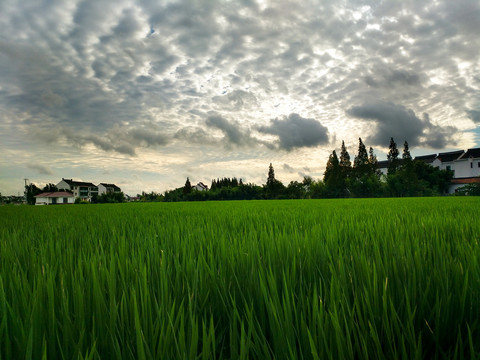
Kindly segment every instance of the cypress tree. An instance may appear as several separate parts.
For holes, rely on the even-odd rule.
[[[409,149],[409,146],[407,141],[404,142],[404,147],[403,151],[402,158],[404,161],[411,161],[412,159]]]
[[[189,179],[187,176],[187,179],[183,189],[183,193],[186,194],[187,194],[191,193],[192,189],[192,187]]]
[[[343,174],[344,174],[345,178],[348,177],[350,172],[352,168],[352,165],[350,160],[350,156],[347,150],[343,140],[342,139],[342,144],[341,148],[340,159],[339,164]]]
[[[266,182],[267,187],[272,187],[274,185],[275,181],[275,177],[274,170],[272,164],[273,163],[270,163],[268,173],[267,180],[267,184]]]
[[[361,138],[359,138],[359,142],[358,153],[354,160],[354,167],[357,179],[364,175],[368,175],[368,170],[369,164],[367,151],[365,146]]]
[[[389,162],[388,173],[389,174],[393,174],[396,172],[399,165],[399,158],[398,160],[399,152],[397,146],[393,138],[393,136],[390,140],[389,151],[387,155],[387,158]]]

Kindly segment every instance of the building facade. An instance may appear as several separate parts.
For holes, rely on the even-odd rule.
[[[85,201],[90,201],[94,195],[98,195],[98,187],[91,182],[87,182],[75,181],[71,179],[66,179],[62,178],[62,180],[56,185],[57,189],[62,190],[66,190],[72,192],[74,198],[79,198]]]
[[[460,150],[416,157],[415,160],[423,161],[442,170],[449,170],[453,172],[453,178],[449,187],[448,193],[450,194],[455,193],[457,189],[465,185],[475,183],[480,183],[480,148],[473,148],[466,151]],[[388,171],[388,167],[389,161],[378,161],[379,169],[385,176]]]
[[[35,196],[35,205],[46,205],[67,204],[74,204],[75,198],[73,194],[69,192],[64,191],[62,192],[48,192],[39,194]]]

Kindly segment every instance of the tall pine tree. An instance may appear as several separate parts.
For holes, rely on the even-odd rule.
[[[388,174],[394,174],[397,170],[399,166],[399,158],[398,160],[399,152],[397,146],[393,138],[393,136],[390,140],[389,151],[387,155],[387,158],[389,162],[388,170]]]
[[[272,165],[272,163],[270,163],[268,171],[267,181],[266,183],[267,187],[272,187],[275,183],[275,176],[274,169]]]
[[[344,141],[342,140],[341,150],[339,164],[343,174],[346,179],[350,174],[352,167],[350,156],[346,148]]]
[[[411,161],[412,159],[409,149],[409,146],[407,141],[404,142],[404,147],[403,151],[402,158],[404,161]]]
[[[358,153],[354,160],[354,170],[355,176],[357,179],[362,177],[363,176],[368,175],[369,171],[369,167],[368,156],[366,148],[361,138],[359,138],[359,142]]]
[[[324,175],[324,182],[326,189],[327,195],[330,197],[344,197],[346,193],[346,189],[345,178],[337,155],[335,149],[330,156],[326,165],[326,169]]]
[[[192,192],[192,187],[189,179],[187,176],[187,179],[183,189],[183,193],[186,194],[188,194]]]

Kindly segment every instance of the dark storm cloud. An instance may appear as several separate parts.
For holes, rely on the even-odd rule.
[[[467,114],[468,116],[474,123],[479,124],[480,124],[480,110],[467,110]]]
[[[293,113],[286,117],[273,119],[268,126],[260,126],[256,129],[262,133],[274,135],[278,136],[278,148],[290,151],[296,148],[307,147],[313,147],[324,144],[328,144],[329,140],[328,129],[319,122],[314,119],[304,118],[297,114]]]
[[[206,121],[206,125],[212,128],[215,128],[219,130],[223,133],[228,144],[233,144],[239,146],[244,146],[253,144],[255,141],[251,136],[249,131],[241,128],[239,124],[233,121],[229,121],[221,116],[219,115],[210,115]]]
[[[429,115],[425,113],[422,120],[410,109],[403,106],[387,102],[374,102],[355,106],[347,110],[347,114],[355,118],[373,121],[376,126],[372,131],[373,135],[367,136],[366,140],[374,145],[385,146],[391,137],[400,141],[406,140],[412,146],[424,144],[436,149],[440,149],[450,143],[454,143],[452,136],[458,130],[452,127],[441,127],[436,125],[431,122]]]
[[[53,171],[47,166],[39,164],[27,164],[27,167],[35,171],[39,174],[44,175],[53,175]]]

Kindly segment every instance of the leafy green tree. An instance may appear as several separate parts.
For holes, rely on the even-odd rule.
[[[287,187],[285,191],[285,194],[287,198],[292,199],[301,199],[305,198],[306,194],[305,188],[303,184],[297,181],[291,181]]]
[[[110,192],[99,195],[94,195],[91,202],[94,203],[121,203],[125,202],[125,196],[123,192]]]
[[[32,183],[29,183],[31,184],[25,186],[25,192],[27,204],[31,205],[35,205],[35,196],[43,192],[42,191],[42,190]]]
[[[360,137],[359,142],[358,153],[354,160],[353,175],[349,182],[349,186],[354,197],[377,197],[382,195],[382,185],[380,181],[380,174],[377,168],[377,160],[372,148],[371,147],[368,155],[365,145]]]
[[[323,182],[319,180],[317,181],[313,181],[309,189],[309,196],[314,199],[324,198],[329,197],[327,188],[324,182]]]
[[[480,196],[480,183],[476,182],[478,183],[474,183],[463,186],[457,189],[457,195],[476,196]]]
[[[46,184],[42,191],[45,192],[57,192],[58,190],[57,186],[51,183],[47,183],[49,184]]]

